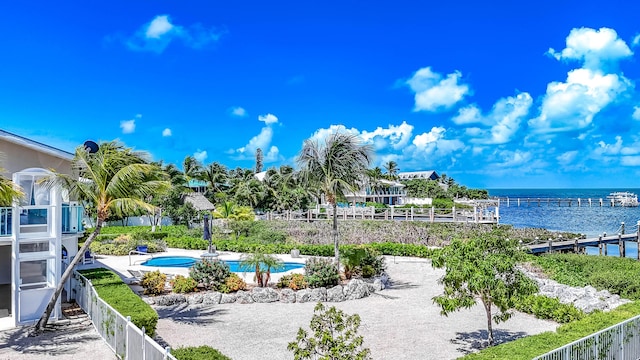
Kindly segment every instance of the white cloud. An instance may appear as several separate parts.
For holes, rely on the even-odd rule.
[[[170,22],[167,15],[159,15],[154,18],[148,26],[146,30],[145,34],[147,38],[152,38],[157,39],[171,31],[175,27]]]
[[[235,107],[231,109],[231,114],[238,117],[243,117],[247,116],[247,113],[245,109],[241,107]]]
[[[549,49],[549,54],[560,60],[574,60],[583,62],[583,67],[588,69],[595,70],[601,69],[609,64],[615,65],[618,61],[633,55],[633,53],[624,41],[619,38],[615,30],[603,27],[598,30],[587,28],[573,28],[566,39],[566,48],[559,52],[553,49]]]
[[[556,158],[559,163],[565,165],[572,163],[579,153],[579,151],[575,150],[574,150],[563,153]]]
[[[148,23],[144,25],[133,35],[126,41],[126,45],[132,50],[137,51],[150,51],[158,53],[162,53],[166,48],[174,39],[178,39],[186,46],[192,48],[197,49],[219,40],[221,33],[211,29],[207,29],[199,24],[195,24],[188,27],[177,25],[171,22],[169,15],[158,15]]]
[[[139,119],[142,118],[142,114],[136,114],[136,116],[135,117]]]
[[[520,128],[520,124],[526,117],[533,102],[532,97],[526,92],[515,95],[517,96],[499,99],[494,105],[490,113],[485,116],[483,116],[477,107],[473,105],[460,109],[458,115],[451,120],[458,125],[472,123],[477,123],[491,127],[488,129],[483,129],[479,127],[475,127],[466,129],[465,133],[473,138],[472,141],[485,144],[503,144],[511,141]]]
[[[279,154],[279,149],[275,146],[271,146],[268,151],[264,157],[264,161],[265,163],[274,162],[280,160],[281,158]]]
[[[204,162],[208,156],[207,151],[203,151],[197,150],[193,155],[196,160],[201,163],[205,163]]]
[[[270,114],[262,115],[258,116],[258,120],[265,123],[267,125],[273,124],[278,122],[278,118],[274,115],[269,113]]]
[[[640,34],[638,34],[633,38],[632,42],[632,46],[634,46],[634,47],[639,45],[640,43]]]
[[[254,154],[258,148],[265,149],[268,147],[272,139],[273,134],[273,130],[269,127],[263,127],[260,133],[249,140],[248,144],[240,148],[236,149],[236,152],[243,154],[245,153]]]
[[[640,156],[623,156],[620,160],[621,165],[625,166],[634,167],[640,166]]]
[[[433,127],[430,132],[417,135],[414,139],[412,143],[419,149],[424,149],[428,146],[438,141],[444,134],[446,130],[442,127]]]
[[[120,123],[120,128],[122,129],[122,133],[125,134],[133,133],[135,130],[135,119],[131,119],[133,120],[122,120]]]
[[[529,121],[529,125],[538,132],[547,133],[583,129],[591,124],[595,115],[616,99],[616,97],[628,89],[633,87],[632,83],[622,75],[612,74],[604,74],[600,71],[581,68],[572,70],[568,74],[566,82],[552,82],[548,84],[546,94],[541,105],[539,117]]]
[[[356,135],[360,135],[360,131],[354,128],[348,129],[343,125],[332,125],[328,128],[317,129],[312,135],[309,139],[313,141],[317,141],[319,143],[323,143],[327,137],[334,133],[338,132],[343,133],[348,133]]]
[[[432,71],[430,67],[425,67],[415,72],[411,79],[407,80],[406,82],[415,94],[415,104],[414,111],[428,111],[433,112],[448,109],[463,99],[465,96],[471,94],[468,85],[459,83],[461,77],[461,73],[457,71],[444,77],[440,74]]]
[[[407,145],[411,138],[413,129],[414,127],[403,121],[399,126],[389,125],[388,128],[377,127],[374,131],[370,132],[363,130],[360,136],[365,142],[373,142],[376,149],[380,149],[385,148],[390,145],[394,149],[401,149]]]
[[[635,106],[634,109],[634,113],[633,111],[632,118],[635,120],[639,120],[640,122],[640,108],[639,106]]]
[[[441,156],[445,156],[464,148],[464,143],[458,139],[445,139],[446,129],[442,127],[433,127],[430,131],[418,135],[413,139],[412,143],[415,148],[409,151],[413,156],[424,157],[434,155]]]
[[[162,133],[163,138],[164,137],[168,137],[172,136],[172,132],[170,128],[165,128]]]
[[[452,118],[453,122],[458,125],[462,125],[482,122],[483,118],[480,109],[475,105],[470,105],[459,109],[458,113],[459,114]]]

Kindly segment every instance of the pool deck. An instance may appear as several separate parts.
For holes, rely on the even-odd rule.
[[[140,265],[145,261],[153,257],[170,256],[184,256],[200,258],[202,254],[207,252],[202,250],[189,250],[173,248],[168,248],[166,252],[156,253],[145,255],[116,256],[106,255],[97,255],[94,264],[80,265],[78,269],[84,269],[104,267],[109,268],[118,273],[125,282],[129,282],[135,280],[128,270],[148,271],[153,271],[157,270],[168,275],[178,275],[189,276],[189,268],[171,267],[157,267]],[[218,259],[223,260],[240,260],[242,255],[241,253],[218,251]],[[294,258],[289,255],[284,255],[278,254],[277,257],[284,262],[304,263],[308,257],[302,256],[298,258]],[[271,282],[277,282],[284,274],[299,273],[303,274],[305,269],[301,268],[284,272],[271,274]],[[241,277],[248,283],[254,283],[253,276],[254,272],[238,272],[237,274]]]

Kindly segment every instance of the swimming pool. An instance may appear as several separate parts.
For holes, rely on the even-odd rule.
[[[176,267],[189,268],[193,266],[195,262],[199,261],[202,259],[184,256],[163,256],[152,258],[142,263],[140,265],[158,267]],[[253,272],[253,269],[249,268],[241,267],[239,260],[220,260],[227,264],[232,272]],[[304,268],[304,263],[287,262],[283,262],[284,267],[277,270],[272,269],[271,272],[274,273],[284,272],[295,269]]]

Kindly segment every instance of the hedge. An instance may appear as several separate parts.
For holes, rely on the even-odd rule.
[[[171,350],[171,354],[179,360],[230,360],[232,359],[224,355],[217,350],[208,346],[201,346],[197,347],[184,347]]]
[[[130,316],[133,323],[140,328],[144,327],[147,335],[154,337],[158,320],[158,314],[150,305],[146,303],[127,286],[118,275],[110,270],[103,268],[80,270],[80,273],[90,280],[101,299],[110,305],[124,317]]]
[[[475,360],[496,359],[510,359],[514,360],[523,359],[531,359],[537,356],[541,355],[587,336],[640,314],[640,301],[626,304],[608,312],[595,312],[587,315],[582,319],[565,324],[559,327],[556,332],[546,332],[536,335],[524,337],[507,343],[485,349],[478,353],[465,356],[461,359]]]
[[[290,253],[292,249],[298,249],[302,255],[317,256],[325,256],[330,257],[334,255],[334,249],[333,245],[319,245],[303,244],[281,243],[267,244],[250,241],[236,240],[212,240],[212,244],[215,245],[217,250],[248,253],[253,252],[260,247],[264,252],[276,254],[286,254]],[[433,250],[423,245],[413,244],[387,243],[369,243],[367,245],[377,250],[384,255],[409,256],[426,258],[432,256]],[[209,242],[205,240],[191,237],[166,237],[165,241],[168,247],[186,249],[207,250]],[[339,249],[344,249],[352,247],[357,245],[341,245]]]

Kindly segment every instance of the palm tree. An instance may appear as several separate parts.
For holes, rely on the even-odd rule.
[[[373,152],[372,146],[363,144],[356,135],[337,132],[328,136],[322,145],[316,140],[306,139],[297,160],[306,183],[312,187],[316,187],[326,195],[326,199],[333,206],[333,228],[332,232],[336,266],[339,266],[338,232],[337,223],[337,198],[344,196],[345,192],[355,192],[358,185],[362,182],[365,172],[372,160]]]
[[[380,180],[384,178],[384,176],[380,167],[374,167],[376,168],[366,170],[366,174],[367,182],[374,198],[374,201],[378,201],[380,198],[375,195],[379,195],[379,191],[383,189],[383,184]]]
[[[213,194],[217,193],[222,191],[222,188],[227,181],[227,170],[225,166],[217,162],[212,162],[205,167],[201,175],[202,175],[203,180],[207,181],[208,185],[208,190]]]
[[[3,207],[11,206],[15,198],[20,198],[23,194],[19,188],[10,180],[4,177],[0,176],[0,206]],[[6,171],[0,167],[0,173],[4,173]]]
[[[199,179],[202,171],[202,167],[200,163],[192,156],[186,156],[183,162],[183,172],[187,183],[193,179]]]
[[[146,202],[147,198],[156,193],[168,190],[171,182],[165,180],[166,176],[159,166],[148,163],[146,153],[134,151],[116,142],[102,143],[96,153],[89,153],[82,147],[77,148],[72,163],[72,167],[77,173],[73,176],[57,173],[46,179],[45,184],[50,187],[58,186],[65,188],[69,191],[70,196],[82,199],[96,210],[96,224],[95,228],[71,262],[59,281],[58,285],[48,304],[44,313],[34,328],[34,334],[41,333],[46,325],[66,282],[90,245],[99,233],[105,221],[112,213],[120,215],[142,209],[149,211],[153,210],[154,206]]]
[[[387,172],[387,174],[390,178],[390,180],[396,179],[399,171],[398,164],[394,161],[388,161],[384,166]]]
[[[267,287],[271,276],[271,270],[277,270],[283,268],[284,266],[283,262],[279,259],[276,256],[264,253],[262,249],[258,248],[253,253],[244,255],[241,257],[240,268],[245,269],[254,269],[254,279],[259,287]]]

